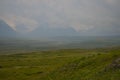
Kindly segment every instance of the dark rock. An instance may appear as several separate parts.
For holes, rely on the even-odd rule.
[[[119,68],[120,70],[120,58],[119,58],[114,61],[113,62],[111,65],[113,68]]]
[[[120,58],[118,58],[111,63],[111,64],[104,68],[106,69],[103,71],[113,70],[120,69]]]

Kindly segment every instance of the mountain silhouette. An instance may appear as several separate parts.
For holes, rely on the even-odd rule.
[[[17,32],[12,29],[5,21],[1,20],[0,21],[0,37],[9,38],[16,37],[17,36]]]

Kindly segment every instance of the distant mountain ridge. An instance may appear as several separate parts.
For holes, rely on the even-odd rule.
[[[18,33],[11,28],[5,21],[1,20],[0,21],[0,37],[5,38],[9,38],[16,37]]]
[[[35,30],[34,31],[22,34],[19,32],[14,31],[5,21],[1,20],[0,21],[0,37],[6,37],[4,38],[8,37],[12,38],[10,37],[16,37],[17,36],[19,38],[23,37],[24,38],[28,38],[26,37],[31,38],[35,38],[46,37],[61,36],[74,36],[79,34],[73,29],[71,28],[60,28],[62,27],[52,28],[48,27],[48,25],[44,25],[41,27],[39,27]]]
[[[0,20],[0,39],[5,38],[13,38],[24,39],[22,38],[27,39],[35,39],[48,38],[53,37],[51,38],[56,37],[58,41],[58,39],[62,39],[73,40],[71,39],[78,40],[76,39],[80,37],[83,38],[85,36],[88,38],[92,37],[93,36],[95,35],[90,35],[86,32],[78,32],[73,29],[74,28],[68,27],[64,28],[59,26],[60,27],[56,27],[52,28],[48,26],[50,25],[42,25],[33,31],[26,33],[22,33],[22,29],[20,34],[19,30],[17,31],[13,30],[4,20]],[[104,35],[104,37],[111,37],[116,36],[114,37],[119,37],[119,35]],[[23,25],[19,26],[21,28],[24,26],[21,26]],[[97,35],[96,38],[97,36],[99,37],[101,36]]]

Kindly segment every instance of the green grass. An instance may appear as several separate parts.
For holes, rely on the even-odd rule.
[[[107,48],[105,49],[71,49],[57,50],[45,51],[41,51],[17,54],[12,54],[0,55],[0,80],[120,80],[120,48]]]

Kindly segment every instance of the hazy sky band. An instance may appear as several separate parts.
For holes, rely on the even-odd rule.
[[[47,27],[52,29],[57,28],[69,29],[70,28],[74,29],[76,32],[84,34],[107,34],[120,34],[120,0],[0,0],[0,19],[4,20],[7,24],[15,30],[21,32],[31,32],[35,30],[39,27],[44,27],[45,24]]]

